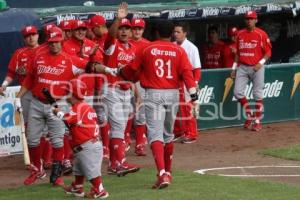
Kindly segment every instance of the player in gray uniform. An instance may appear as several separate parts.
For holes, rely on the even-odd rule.
[[[109,196],[108,192],[103,187],[101,175],[101,169],[103,149],[102,143],[99,139],[99,127],[97,124],[97,116],[95,111],[84,99],[87,89],[86,84],[78,79],[74,79],[70,81],[70,85],[66,89],[69,94],[66,101],[72,105],[70,112],[65,114],[58,108],[53,108],[53,113],[69,125],[71,134],[74,154],[74,164],[73,169],[75,177],[75,181],[72,182],[71,186],[65,187],[65,193],[80,197],[86,196],[88,198],[105,198]],[[90,192],[85,195],[83,190],[84,178],[90,181],[92,185]]]
[[[130,79],[134,73],[139,72],[141,86],[145,88],[146,96],[144,101],[145,105],[146,121],[147,127],[148,139],[155,161],[157,169],[157,182],[154,184],[153,189],[161,189],[167,187],[171,182],[171,169],[173,153],[173,137],[174,139],[173,128],[178,108],[179,98],[179,88],[181,80],[184,80],[193,101],[198,100],[196,85],[192,73],[191,65],[183,48],[180,47],[170,41],[173,30],[173,23],[166,21],[158,23],[157,31],[160,39],[146,45],[138,52],[135,60],[132,64],[121,69],[119,74],[126,79]]]
[[[239,31],[237,35],[237,52],[235,60],[232,67],[233,70],[232,77],[236,77],[234,91],[235,96],[244,108],[246,112],[246,120],[244,124],[244,128],[249,128],[253,122],[252,131],[260,131],[262,128],[261,118],[262,120],[263,102],[264,76],[264,65],[267,60],[271,57],[271,50],[272,46],[269,38],[267,34],[261,29],[256,27],[257,19],[257,15],[255,11],[248,11],[245,15],[245,20],[247,27]],[[255,111],[253,114],[245,95],[245,91],[247,84],[250,80],[253,84],[253,96],[255,100]],[[238,62],[240,65],[237,69],[237,64]],[[235,73],[236,67],[237,71]]]

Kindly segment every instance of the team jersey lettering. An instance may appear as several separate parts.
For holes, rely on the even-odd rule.
[[[45,73],[49,74],[60,75],[66,70],[57,68],[56,67],[48,66],[39,65],[37,68],[37,74],[42,74],[44,73],[47,74]]]
[[[154,48],[151,50],[151,54],[155,56],[161,55],[168,56],[176,57],[176,52],[172,51],[168,51],[160,50],[156,48]]]

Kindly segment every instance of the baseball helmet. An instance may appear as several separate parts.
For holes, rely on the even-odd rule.
[[[87,87],[85,83],[78,79],[73,79],[69,82],[71,83],[66,87],[67,92],[69,92],[75,97],[81,100],[83,100],[85,95],[86,95],[87,91]]]

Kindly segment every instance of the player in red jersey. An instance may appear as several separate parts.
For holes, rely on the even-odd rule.
[[[201,52],[202,65],[204,69],[211,69],[222,68],[221,52],[224,46],[224,42],[222,42],[219,38],[218,32],[218,28],[214,26],[210,26],[208,29],[208,40],[209,40],[201,49],[200,54]]]
[[[100,15],[94,15],[94,16],[90,18],[89,22],[91,27],[91,31],[94,33],[95,37],[93,41],[97,44],[98,44],[100,50],[103,55],[104,56],[105,56],[104,51],[104,45],[108,34],[108,30],[106,25],[106,21],[104,17]],[[109,125],[107,121],[107,117],[105,114],[104,107],[103,109],[102,99],[98,98],[97,103],[94,108],[96,109],[96,111],[100,127],[101,136],[103,144],[103,154],[104,158],[109,159]],[[103,84],[104,80],[100,79],[96,79],[96,86],[95,91],[98,97],[102,95]]]
[[[136,138],[135,150],[135,154],[138,156],[145,156],[146,154],[145,149],[147,141],[146,140],[146,126],[145,111],[145,107],[143,103],[143,101],[145,97],[145,89],[140,86],[140,82],[136,82],[134,90],[135,90],[134,95],[135,100],[132,102],[137,102],[136,106],[135,104],[136,112],[134,118],[135,140]],[[132,19],[131,23],[132,25],[132,37],[129,41],[136,46],[137,50],[137,51],[150,42],[147,39],[143,38],[143,34],[145,29],[146,22],[142,19]],[[131,122],[130,124],[131,119],[129,119],[126,129],[125,134],[130,134],[131,126]]]
[[[239,30],[235,27],[232,27],[228,29],[228,33],[227,34],[229,39],[226,43],[225,41],[224,47],[221,53],[222,65],[225,68],[231,68],[234,62],[237,50],[236,43],[236,39],[238,31]]]
[[[178,107],[179,97],[179,88],[183,79],[190,93],[192,101],[198,100],[196,85],[193,77],[190,63],[184,49],[175,44],[170,41],[174,27],[172,23],[168,21],[163,21],[158,24],[157,30],[160,39],[147,45],[137,53],[137,57],[132,64],[127,66],[120,70],[120,75],[127,79],[131,79],[133,73],[139,71],[141,86],[146,90],[145,107],[146,119],[148,139],[155,161],[157,169],[157,181],[152,188],[157,189],[161,189],[166,187],[171,183],[171,179],[173,151],[174,146],[173,141],[174,136],[173,131],[173,127]]]
[[[259,131],[262,129],[261,118],[262,120],[263,102],[264,76],[265,71],[264,66],[265,62],[271,57],[271,50],[272,46],[269,38],[267,34],[261,29],[256,27],[257,19],[257,15],[255,11],[248,11],[245,15],[245,19],[247,27],[239,32],[237,36],[237,54],[235,60],[232,67],[233,71],[232,76],[237,78],[235,80],[234,94],[246,112],[246,120],[244,124],[244,128],[249,128],[252,124],[252,131]],[[249,80],[253,82],[253,96],[256,102],[255,105],[255,111],[253,114],[245,95],[245,91],[247,84]],[[238,63],[239,67],[237,68]]]
[[[74,170],[75,179],[70,186],[64,188],[66,193],[77,197],[98,198],[105,198],[109,196],[108,192],[103,187],[101,174],[102,156],[103,151],[102,143],[99,139],[99,128],[97,124],[97,116],[94,109],[84,101],[84,97],[87,90],[86,85],[81,81],[77,79],[72,79],[70,84],[66,89],[69,94],[66,101],[72,105],[69,113],[65,113],[58,108],[54,108],[53,111],[58,117],[66,122],[69,126],[72,139],[72,148],[74,152]],[[84,181],[84,177],[93,185],[89,193],[85,194],[83,189]]]
[[[64,40],[67,40],[71,38],[72,36],[72,24],[74,20],[64,20],[60,22],[58,26],[58,27],[62,29],[63,33]]]
[[[54,185],[62,185],[63,181],[61,177],[63,154],[63,137],[65,130],[65,125],[58,119],[53,116],[50,103],[45,97],[41,91],[45,88],[49,90],[56,100],[60,100],[65,93],[63,86],[76,75],[84,72],[87,62],[83,59],[71,56],[62,51],[62,46],[61,42],[63,41],[62,31],[58,27],[54,27],[49,30],[48,47],[48,51],[44,51],[37,55],[35,57],[28,71],[28,73],[20,90],[16,97],[15,105],[17,109],[21,108],[20,99],[29,89],[32,92],[33,96],[30,107],[28,122],[28,141],[30,157],[33,166],[30,175],[25,179],[24,184],[26,185],[33,184],[38,178],[42,178],[46,176],[41,164],[41,157],[40,140],[44,126],[47,125],[51,142],[53,147],[53,159],[52,170],[50,178],[50,182]],[[104,72],[105,67],[98,65],[98,68]]]
[[[103,102],[108,112],[107,114],[110,127],[110,142],[109,146],[110,150],[110,157],[109,174],[116,174],[120,176],[130,173],[138,171],[139,167],[127,163],[125,157],[125,151],[124,134],[129,114],[132,107],[130,103],[132,84],[123,80],[122,78],[109,75],[107,75],[107,83],[105,86],[103,97]],[[129,64],[134,60],[136,51],[135,46],[130,43],[129,40],[131,33],[131,24],[129,20],[125,18],[127,15],[127,3],[121,3],[118,9],[118,14],[109,30],[109,34],[107,37],[105,44],[105,65],[109,66],[116,69]]]

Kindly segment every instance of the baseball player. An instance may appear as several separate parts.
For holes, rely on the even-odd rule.
[[[39,48],[38,40],[39,36],[37,28],[34,26],[25,26],[21,31],[24,38],[25,47],[16,50],[11,59],[9,63],[7,75],[0,89],[0,94],[3,95],[3,90],[4,92],[6,88],[16,76],[19,85],[22,85],[27,74],[28,69],[32,59],[40,47]],[[42,156],[43,160],[44,168],[47,169],[51,163],[51,150],[52,150],[51,146],[43,136],[41,139],[42,148],[44,151]],[[26,128],[27,126],[29,106],[32,99],[32,95],[30,91],[29,91],[22,97],[21,102],[23,108],[23,115]]]
[[[71,38],[72,36],[72,24],[74,20],[64,20],[60,22],[58,26],[63,32],[64,41],[65,40],[67,40]]]
[[[237,78],[235,80],[234,94],[246,112],[246,120],[244,124],[244,128],[249,128],[252,124],[254,118],[254,122],[252,128],[253,131],[260,131],[262,128],[261,120],[262,116],[263,104],[264,75],[264,65],[267,60],[271,57],[271,49],[272,47],[268,35],[261,29],[256,27],[257,19],[257,15],[255,11],[249,11],[245,14],[246,28],[238,32],[237,39],[237,53],[235,61],[232,67],[233,71],[232,76]],[[249,80],[253,82],[253,96],[256,102],[255,107],[255,113],[253,113],[245,96],[245,91],[247,84]],[[237,68],[238,63],[239,67]]]
[[[224,46],[224,42],[223,42],[220,40],[219,39],[218,28],[214,26],[210,26],[208,29],[208,38],[209,42],[202,46],[201,53],[202,64],[204,69],[209,69],[222,68],[221,52]]]
[[[129,65],[120,70],[120,75],[127,79],[131,78],[133,73],[140,70],[140,82],[145,91],[147,98],[145,98],[145,107],[147,130],[148,139],[155,161],[157,169],[157,181],[152,187],[156,189],[161,189],[167,187],[171,182],[171,169],[173,153],[173,137],[173,127],[176,116],[179,99],[179,93],[178,89],[180,86],[182,78],[183,79],[191,95],[191,99],[194,101],[198,98],[197,95],[196,85],[192,73],[191,66],[184,49],[175,44],[170,41],[174,27],[172,23],[168,21],[163,21],[158,24],[157,31],[160,39],[150,43],[141,50],[138,53],[135,60],[132,65]]]
[[[132,107],[130,103],[131,95],[131,89],[132,87],[130,82],[126,82],[119,77],[114,77],[111,75],[107,75],[107,85],[105,87],[103,102],[106,107],[108,112],[107,114],[110,127],[110,142],[109,146],[110,150],[110,155],[109,174],[116,174],[119,176],[138,171],[139,167],[127,163],[125,157],[125,151],[124,134],[130,111]],[[128,41],[130,37],[131,29],[131,24],[129,20],[125,18],[127,15],[127,3],[121,3],[119,7],[117,16],[110,28],[105,44],[105,65],[116,68],[130,64],[135,59],[135,47],[130,43]]]
[[[64,188],[67,194],[71,194],[77,197],[98,198],[105,198],[109,196],[108,192],[103,187],[101,175],[102,156],[103,150],[102,143],[99,139],[99,128],[97,124],[97,116],[94,109],[84,101],[84,97],[87,90],[85,83],[77,79],[72,79],[66,91],[70,93],[67,98],[67,102],[72,105],[71,109],[69,113],[65,113],[58,108],[53,109],[54,114],[58,116],[61,120],[63,120],[69,125],[71,134],[74,154],[74,163],[73,170],[75,177],[75,179],[70,186]],[[85,177],[92,185],[90,192],[85,195],[83,187]]]
[[[103,157],[107,159],[109,159],[109,125],[107,122],[107,117],[105,113],[101,99],[99,99],[97,104],[95,104],[95,108],[99,122],[100,128],[100,132],[103,144]],[[90,18],[90,23],[91,29],[95,35],[94,42],[99,45],[99,48],[102,54],[104,54],[104,44],[106,40],[108,34],[108,30],[106,25],[106,21],[104,17],[100,15],[96,15]],[[96,79],[96,86],[95,91],[98,97],[102,95],[103,83],[104,81],[101,79]]]
[[[86,38],[87,26],[85,22],[78,20],[73,20],[71,26],[72,24],[72,37],[68,40],[63,43],[63,48],[66,53],[73,56],[77,56],[86,60],[86,61],[102,63],[103,58],[102,55],[98,49],[98,45],[97,45],[92,41]],[[82,75],[79,77],[87,86],[87,93],[85,97],[88,104],[93,105],[94,94],[95,86],[95,82],[96,78],[94,76]],[[71,152],[65,152],[71,149],[66,147],[65,150],[64,166],[69,166],[70,160],[70,156]],[[69,138],[67,133],[64,137],[65,144],[68,144]]]
[[[228,29],[228,33],[227,34],[229,39],[226,43],[225,41],[224,47],[222,50],[221,54],[222,62],[223,64],[221,65],[225,68],[231,68],[234,62],[235,57],[236,53],[236,38],[238,31],[239,30],[235,27],[232,27]]]
[[[180,92],[180,103],[178,113],[176,115],[182,119],[176,119],[174,127],[175,140],[179,140],[183,143],[191,143],[195,142],[198,134],[197,127],[197,121],[195,117],[192,113],[192,108],[193,106],[189,95],[183,83],[179,90]],[[194,79],[197,86],[201,78],[201,65],[198,48],[191,42],[187,38],[188,28],[185,23],[179,23],[175,25],[173,34],[175,39],[175,43],[183,48],[187,54],[189,60],[192,66],[192,70]]]
[[[58,27],[54,27],[49,30],[48,47],[48,51],[42,52],[35,57],[28,71],[25,81],[16,97],[15,106],[17,109],[21,109],[20,99],[29,89],[33,95],[28,115],[28,142],[30,157],[33,166],[28,177],[25,179],[24,184],[27,185],[33,184],[37,179],[46,177],[46,175],[41,165],[41,160],[40,137],[41,137],[43,128],[47,125],[50,139],[53,147],[53,159],[52,170],[50,178],[50,182],[54,185],[63,185],[63,179],[61,178],[62,166],[61,168],[64,153],[63,150],[63,136],[65,131],[65,127],[63,122],[55,117],[51,111],[51,106],[42,93],[43,88],[48,89],[52,94],[56,100],[60,100],[65,93],[62,86],[76,75],[84,72],[85,67],[87,63],[84,59],[80,59],[76,57],[72,57],[62,51],[62,46],[61,42],[63,41],[62,31]],[[105,71],[105,67],[101,68],[98,64],[99,69]]]
[[[145,97],[145,92],[144,88],[141,87],[140,82],[136,82],[138,83],[135,83],[135,95],[134,95],[136,99],[135,102],[140,102],[135,106],[137,107],[134,119],[135,131],[135,137],[136,141],[135,148],[135,154],[138,156],[145,156],[146,154],[145,150],[146,140],[146,126],[145,111],[145,107],[143,101]],[[150,42],[147,39],[143,38],[143,34],[145,29],[146,22],[142,19],[136,18],[137,19],[132,19],[131,23],[132,25],[132,37],[129,41],[136,46],[137,50],[137,51]],[[130,130],[125,131],[130,133]]]

